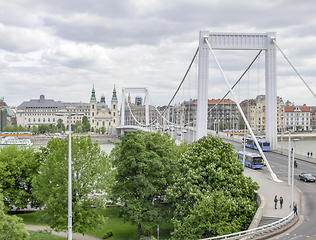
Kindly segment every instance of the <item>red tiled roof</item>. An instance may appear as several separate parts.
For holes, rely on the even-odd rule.
[[[285,106],[285,112],[294,112],[294,111],[296,107],[297,106]],[[303,112],[310,112],[310,109],[306,106],[299,106],[299,109]]]

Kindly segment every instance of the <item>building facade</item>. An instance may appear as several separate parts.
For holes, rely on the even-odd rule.
[[[259,95],[254,99],[247,99],[241,102],[240,105],[248,122],[253,130],[257,132],[265,132],[266,118],[266,108],[265,95]],[[277,97],[277,129],[280,133],[284,128],[285,108],[283,100],[281,97]]]
[[[311,130],[311,125],[310,108],[305,105],[301,106],[285,106],[285,128],[288,130],[292,130],[296,131],[301,130]]]
[[[119,121],[119,113],[117,109],[117,100],[115,86],[112,95],[111,107],[115,107],[114,112],[106,105],[104,96],[103,94],[99,102],[96,101],[94,86],[93,87],[90,99],[90,103],[76,102],[67,102],[55,101],[52,99],[46,99],[44,95],[40,95],[39,99],[32,99],[29,101],[25,101],[17,107],[17,112],[16,117],[18,126],[29,127],[44,125],[51,125],[56,126],[59,118],[60,120],[61,118],[66,127],[68,124],[68,114],[72,114],[70,121],[71,125],[73,125],[78,121],[82,122],[82,118],[85,116],[87,117],[91,126],[91,129],[95,130],[104,127],[107,132],[111,133]]]

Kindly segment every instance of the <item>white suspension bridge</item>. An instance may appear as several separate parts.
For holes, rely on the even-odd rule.
[[[219,130],[219,120],[218,113],[214,115],[214,108],[219,108],[220,103],[225,103],[226,98],[229,94],[234,101],[228,100],[230,109],[226,109],[226,115],[233,119],[233,124],[231,126],[231,119],[229,126],[235,128],[236,124],[234,120],[240,120],[235,113],[239,113],[244,122],[245,127],[254,140],[270,172],[272,179],[278,181],[269,164],[256,139],[254,132],[249,123],[247,118],[244,113],[234,92],[234,88],[239,85],[244,77],[250,70],[256,60],[260,59],[261,52],[265,51],[265,135],[267,141],[269,141],[272,150],[277,149],[277,78],[276,69],[277,65],[276,56],[277,48],[316,99],[316,96],[277,44],[275,32],[257,33],[212,33],[208,31],[200,31],[199,36],[199,45],[189,66],[182,80],[170,101],[166,106],[158,108],[149,105],[149,93],[147,88],[123,88],[122,93],[121,124],[118,128],[123,135],[125,131],[133,131],[138,130],[147,131],[151,131],[161,126],[172,131],[174,127],[178,128],[178,134],[182,136],[181,131],[190,132],[191,139],[184,139],[188,142],[196,140],[208,135],[208,126],[213,125],[207,122],[213,118],[214,132]],[[213,50],[247,50],[258,51],[258,53],[237,81],[231,86]],[[227,92],[221,100],[216,101],[210,110],[209,103],[208,85],[210,80],[209,73],[210,64],[216,65],[227,87]],[[178,104],[175,103],[185,85],[185,81],[189,81],[187,89],[197,89],[197,94],[196,99],[192,100],[190,92],[186,91],[189,100]],[[127,100],[126,94],[145,94],[143,103],[140,102],[133,104],[131,102],[129,95]],[[197,78],[197,84],[192,88],[191,78],[195,71]],[[225,115],[225,108],[221,108],[220,115]],[[194,69],[194,62],[198,66]]]

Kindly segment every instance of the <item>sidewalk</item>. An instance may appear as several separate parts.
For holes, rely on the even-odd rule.
[[[245,167],[244,175],[251,178],[258,183],[260,187],[258,191],[265,199],[265,205],[263,211],[263,216],[266,217],[284,218],[290,214],[292,210],[290,207],[291,203],[291,186],[289,186],[287,182],[276,182],[271,179],[269,175],[264,174],[257,170],[253,170]],[[300,197],[300,193],[298,189],[294,187],[293,196],[294,201],[298,206],[298,214],[300,211],[300,204],[301,200]],[[282,209],[280,209],[280,203],[277,204],[277,209],[275,209],[274,202],[274,198],[276,194],[279,200],[280,196],[282,196],[284,200]]]
[[[99,240],[101,239],[97,238],[89,236],[76,233],[73,233],[72,239],[75,240]],[[26,230],[33,231],[42,231],[49,230],[49,228],[48,227],[40,226],[30,225],[26,225],[25,228]],[[67,238],[67,233],[65,232],[58,232],[52,231],[51,233],[54,235],[62,237]]]

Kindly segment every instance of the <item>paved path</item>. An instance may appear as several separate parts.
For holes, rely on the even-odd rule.
[[[290,214],[292,210],[290,207],[291,203],[291,186],[288,185],[287,182],[276,182],[270,178],[270,175],[262,173],[257,170],[253,170],[245,167],[244,175],[250,177],[259,184],[260,187],[258,191],[265,199],[265,206],[263,212],[263,216],[268,217],[284,218]],[[298,210],[300,210],[300,194],[298,189],[294,187],[294,191],[293,197],[294,201],[298,206]],[[278,201],[277,208],[276,210],[274,204],[274,198],[276,194],[279,200],[280,196],[282,196],[284,200],[283,205],[282,210]]]
[[[89,236],[76,233],[73,233],[73,235],[72,239],[75,240],[99,240],[101,239]],[[25,228],[26,230],[33,231],[42,231],[49,230],[49,228],[47,227],[42,226],[26,225]],[[67,238],[67,233],[65,232],[58,232],[52,231],[51,233],[58,236]]]

